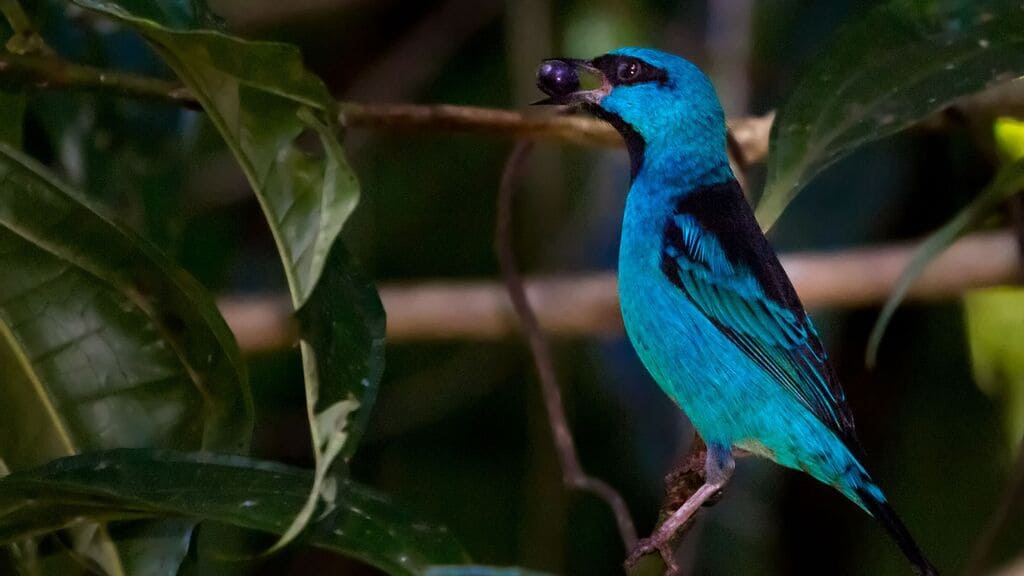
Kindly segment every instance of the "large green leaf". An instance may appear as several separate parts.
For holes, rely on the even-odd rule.
[[[312,424],[316,462],[313,489],[306,503],[290,528],[285,531],[275,548],[286,545],[304,529],[320,502],[328,512],[336,505],[334,491],[329,484],[331,464],[339,455],[347,459],[354,453],[359,437],[365,430],[384,366],[385,318],[382,304],[372,283],[360,274],[341,242],[336,242],[331,252],[324,274],[308,301],[298,312],[304,373],[308,393],[307,416]],[[327,382],[341,382],[347,386],[320,386],[326,377]]]
[[[343,225],[356,206],[359,193],[357,180],[346,162],[335,132],[334,117],[337,106],[320,80],[304,68],[298,50],[285,44],[246,41],[208,30],[180,30],[174,22],[162,20],[151,7],[162,3],[154,0],[109,1],[75,0],[79,5],[101,12],[139,31],[145,37],[196,96],[234,154],[260,202],[280,252],[295,309],[309,304]],[[330,484],[324,482],[337,455],[351,456],[367,421],[384,364],[379,340],[383,314],[375,289],[367,282],[337,286],[344,294],[323,293],[321,300],[336,299],[334,306],[312,305],[323,312],[310,320],[330,327],[313,338],[303,337],[302,350],[309,420],[316,462],[316,483],[305,508],[275,547],[283,546],[306,526],[319,500],[330,505]],[[300,136],[311,132],[318,137],[321,153],[314,157],[298,147]],[[336,278],[347,278],[351,265],[342,257],[332,264]],[[353,337],[362,339],[357,347],[349,344]],[[355,369],[332,370],[330,366],[347,366]]]
[[[251,42],[210,30],[178,30],[179,22],[156,19],[164,2],[139,0],[128,2],[75,0],[76,4],[103,13],[139,31],[183,81],[192,90],[238,160],[263,209],[280,252],[296,308],[305,302],[319,278],[330,248],[358,200],[358,186],[332,131],[335,103],[320,80],[304,68],[299,51],[292,45],[267,42]],[[297,139],[309,130],[319,135],[323,150],[322,157],[314,158],[299,148]]]
[[[48,175],[44,168],[6,146],[0,144],[0,269],[0,388],[5,407],[0,433],[0,457],[12,470],[22,470],[61,456],[119,447],[166,447],[241,452],[247,449],[252,427],[252,408],[245,370],[233,337],[207,293],[145,241],[102,216],[81,197]],[[118,572],[119,561],[107,553],[103,563],[109,571]],[[98,548],[110,548],[100,540]]]
[[[964,299],[964,305],[967,333],[975,379],[979,388],[998,400],[1003,410],[1007,442],[1008,447],[1016,448],[1024,436],[1024,290],[1016,287],[998,287],[970,292]]]
[[[280,535],[287,528],[307,497],[314,476],[309,471],[242,457],[146,450],[118,450],[58,460],[38,469],[17,473],[0,480],[0,544],[74,525],[83,518],[99,521],[178,516],[213,521]],[[446,531],[413,518],[373,490],[345,479],[336,479],[336,507],[328,514],[317,516],[303,537],[307,543],[357,558],[394,575],[423,575],[431,565],[466,562],[466,554]]]
[[[791,200],[819,172],[862,145],[894,133],[949,105],[954,99],[1000,82],[1024,75],[1024,6],[1015,0],[895,0],[873,10],[844,28],[830,47],[815,59],[779,112],[772,130],[766,188],[757,208],[758,220],[765,229],[770,228]]]

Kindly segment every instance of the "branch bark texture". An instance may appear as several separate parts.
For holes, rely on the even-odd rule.
[[[380,291],[388,317],[388,337],[390,341],[423,341],[453,339],[487,340],[508,337],[518,331],[518,323],[510,300],[501,283],[489,280],[437,281],[408,284],[382,284]],[[787,253],[780,259],[808,309],[863,307],[882,304],[917,247],[913,242],[830,252]],[[622,331],[615,274],[608,271],[567,276],[538,276],[525,278],[525,290],[541,326],[549,334],[564,337],[589,336],[618,336]],[[908,300],[925,301],[956,297],[970,289],[1021,281],[1021,274],[1017,262],[1015,238],[1011,231],[976,233],[957,242],[927,268],[908,293]],[[221,309],[236,334],[244,351],[257,352],[292,346],[295,334],[286,297],[280,296],[227,297],[220,300]]]

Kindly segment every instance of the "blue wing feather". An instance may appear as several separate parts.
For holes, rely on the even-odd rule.
[[[677,202],[675,217],[666,224],[663,243],[662,270],[707,319],[756,364],[768,373],[781,387],[804,405],[851,447],[856,447],[852,416],[847,406],[844,394],[816,332],[781,265],[761,231],[735,180],[689,192]]]

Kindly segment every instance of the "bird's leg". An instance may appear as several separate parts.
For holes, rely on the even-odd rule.
[[[640,558],[655,551],[659,552],[667,567],[666,575],[679,575],[679,568],[674,558],[673,541],[676,534],[705,502],[714,496],[726,485],[735,467],[735,463],[729,446],[709,444],[705,465],[705,483],[662,523],[651,536],[640,541],[634,548],[626,562],[627,567],[635,565]]]

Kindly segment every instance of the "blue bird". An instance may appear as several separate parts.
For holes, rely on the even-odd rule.
[[[712,84],[698,68],[682,58],[652,49],[623,48],[591,60],[554,59],[543,62],[538,72],[538,87],[551,98],[539,103],[579,106],[614,126],[623,136],[630,156],[632,182],[626,202],[619,256],[620,305],[628,337],[659,386],[684,410],[708,446],[705,484],[648,538],[640,542],[632,557],[658,551],[674,573],[671,538],[702,504],[721,490],[734,471],[734,447],[807,473],[840,492],[884,525],[919,575],[938,575],[862,464],[852,417],[837,377],[811,321],[754,216],[728,163],[725,116]],[[597,88],[581,89],[580,72],[596,78]]]

